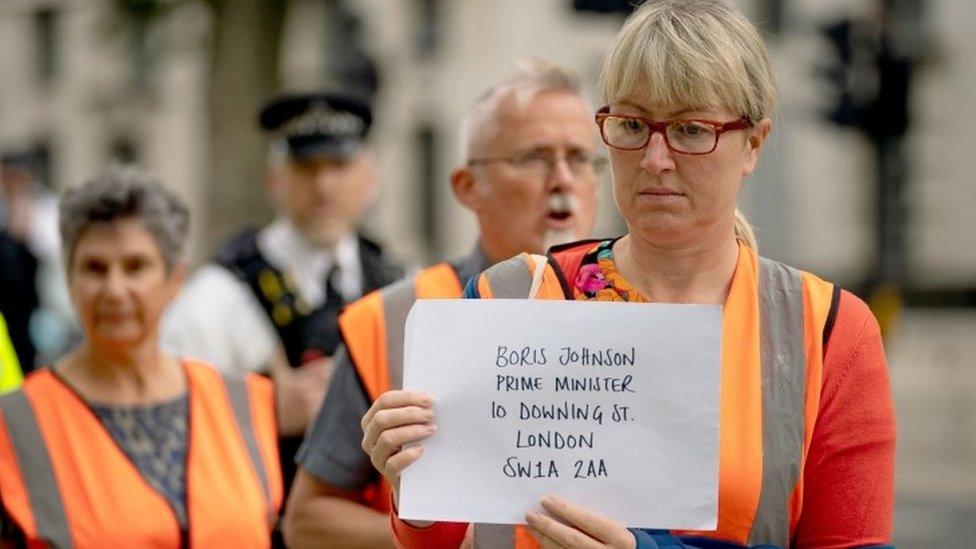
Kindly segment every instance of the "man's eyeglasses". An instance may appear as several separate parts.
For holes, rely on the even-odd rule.
[[[660,121],[653,121],[644,117],[625,115],[609,114],[609,107],[602,107],[595,116],[603,141],[610,147],[623,150],[641,150],[647,146],[653,134],[658,132],[662,133],[667,147],[674,152],[693,155],[701,155],[711,153],[716,147],[720,136],[723,132],[748,128],[754,125],[748,117],[725,123],[715,121],[695,119],[679,119]]]
[[[575,152],[563,155],[548,151],[532,151],[505,157],[500,157],[473,159],[468,161],[468,166],[474,166],[500,162],[508,164],[529,176],[539,179],[549,179],[554,171],[557,163],[562,159],[566,164],[571,174],[577,178],[588,177],[598,175],[605,165],[607,160],[602,157],[595,157],[582,152]]]

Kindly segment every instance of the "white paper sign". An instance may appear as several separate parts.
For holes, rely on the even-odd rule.
[[[721,353],[721,308],[717,306],[510,300],[421,300],[413,308],[406,324],[404,388],[426,391],[435,398],[437,433],[423,443],[426,451],[401,477],[399,513],[405,519],[523,524],[526,511],[539,508],[540,497],[552,493],[632,527],[714,530],[716,526],[718,482],[718,414]]]

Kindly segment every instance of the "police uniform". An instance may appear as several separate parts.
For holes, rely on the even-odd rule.
[[[202,267],[182,291],[164,319],[162,333],[164,345],[177,354],[202,358],[221,369],[266,372],[275,351],[281,345],[292,367],[334,353],[339,342],[337,318],[342,306],[403,276],[403,269],[388,257],[378,245],[360,234],[346,235],[333,250],[313,245],[286,217],[281,217],[260,231],[248,230],[237,235],[219,250],[212,262]],[[283,96],[264,106],[258,119],[292,158],[315,156],[346,157],[356,153],[366,135],[372,120],[369,106],[355,98],[333,94]],[[282,438],[281,458],[287,488],[294,472],[293,457],[301,438]]]

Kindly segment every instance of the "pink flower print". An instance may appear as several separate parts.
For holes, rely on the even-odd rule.
[[[578,289],[587,294],[594,294],[600,290],[606,288],[610,283],[605,279],[599,264],[587,264],[581,266],[576,277],[575,284]]]

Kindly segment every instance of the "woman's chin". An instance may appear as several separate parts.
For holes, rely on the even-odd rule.
[[[630,233],[648,243],[660,247],[673,247],[685,245],[694,238],[694,227],[682,217],[660,212],[645,216],[635,224],[630,224]]]

